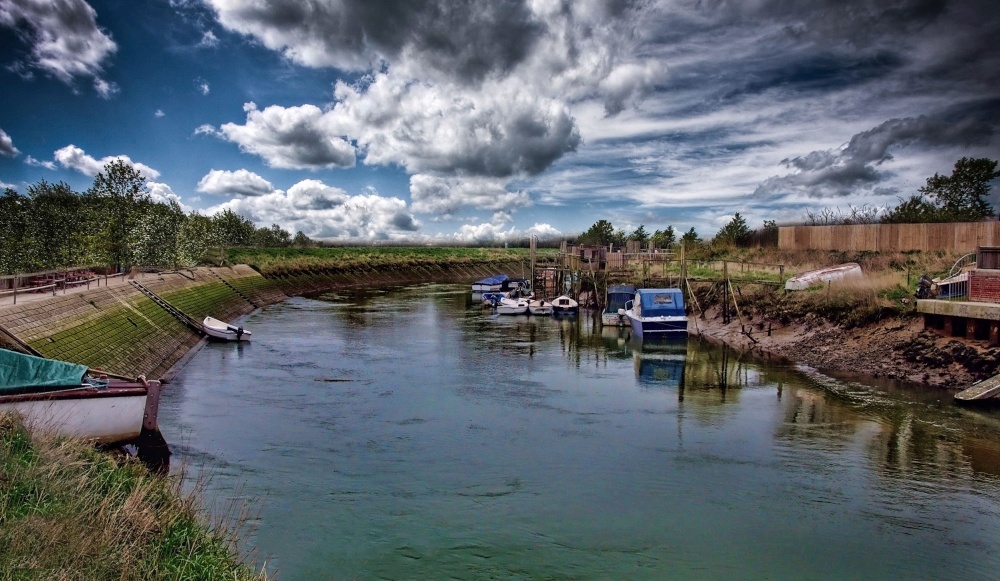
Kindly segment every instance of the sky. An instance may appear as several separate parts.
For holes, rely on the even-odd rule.
[[[155,200],[175,199],[185,210],[209,215],[228,208],[256,223],[335,242],[497,243],[536,235],[541,238],[574,237],[602,218],[628,233],[642,224],[648,233],[671,226],[710,238],[738,212],[753,229],[772,219],[779,224],[803,223],[810,213],[896,206],[937,173],[949,175],[959,157],[1000,158],[1000,15],[993,0],[108,0],[0,0],[0,185],[24,193],[31,184],[63,181],[82,193],[107,162],[123,158],[143,174]]]

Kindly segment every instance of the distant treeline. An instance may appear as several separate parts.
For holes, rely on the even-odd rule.
[[[312,245],[312,241],[300,231],[294,236],[276,225],[259,229],[249,220],[227,209],[210,217],[184,212],[176,201],[160,202],[152,200],[144,177],[130,165],[119,160],[110,163],[96,176],[92,187],[83,193],[74,192],[68,184],[42,181],[28,187],[25,196],[8,187],[0,198],[0,273],[7,274],[42,271],[75,266],[97,266],[120,270],[134,266],[172,268],[191,266],[201,262],[207,253],[227,248],[250,246],[272,247]]]

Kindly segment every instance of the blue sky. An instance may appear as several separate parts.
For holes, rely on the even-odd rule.
[[[960,156],[1000,158],[1000,12],[988,0],[811,0],[576,0],[172,0],[166,1],[0,0],[0,184],[24,192],[30,183],[64,181],[83,192],[106,161],[124,157],[144,173],[154,196],[209,215],[228,207],[263,226],[275,225],[319,239],[361,242],[379,240],[494,242],[526,236],[573,236],[603,218],[628,232],[641,224],[650,232],[670,225],[711,237],[739,211],[751,224],[803,222],[808,212],[897,205],[935,173],[948,174]]]

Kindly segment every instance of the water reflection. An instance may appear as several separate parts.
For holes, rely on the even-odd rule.
[[[220,494],[260,497],[260,527],[251,542],[280,569],[281,579],[346,578],[578,578],[990,578],[1000,564],[991,542],[1000,523],[1000,423],[997,419],[818,374],[698,340],[635,343],[626,329],[604,328],[586,313],[574,319],[496,316],[470,301],[464,285],[422,285],[388,290],[330,293],[320,300],[294,299],[250,315],[255,341],[241,348],[215,343],[200,351],[163,396],[160,425],[183,462],[204,464],[213,475],[209,487]]]

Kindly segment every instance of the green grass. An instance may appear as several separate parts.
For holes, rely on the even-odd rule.
[[[83,442],[34,435],[14,416],[0,416],[0,580],[101,579],[136,580],[177,579],[265,580],[267,573],[254,571],[236,554],[235,536],[227,530],[211,527],[202,519],[195,496],[180,494],[176,480],[151,474],[135,460],[100,452]]]
[[[402,268],[430,265],[469,265],[493,262],[525,261],[529,259],[529,251],[525,249],[474,248],[456,247],[356,247],[300,248],[236,248],[227,250],[227,261],[232,264],[247,264],[265,275],[299,271],[335,269],[342,270],[361,267],[369,269],[375,267]],[[553,251],[539,251],[539,255],[551,255]]]

